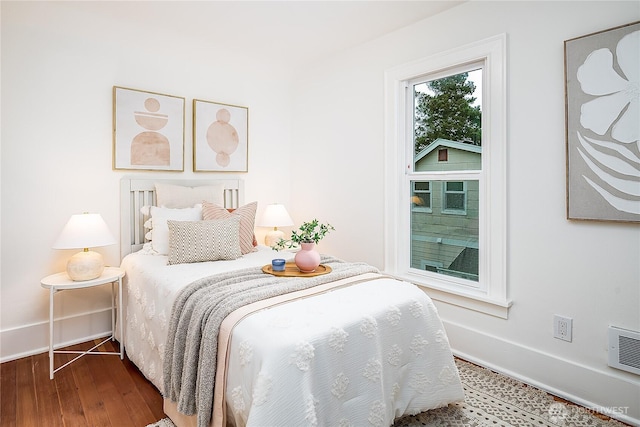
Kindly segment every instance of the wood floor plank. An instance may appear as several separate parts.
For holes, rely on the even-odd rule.
[[[34,386],[34,379],[32,369],[32,361],[30,357],[17,360],[16,369],[16,424],[28,426],[33,425],[37,425],[37,413],[36,398]]]
[[[8,427],[16,427],[16,408],[17,390],[16,371],[17,361],[11,361],[0,364],[0,425]]]
[[[125,370],[118,356],[114,355],[99,356],[101,357],[91,356],[86,360],[89,367],[98,392],[103,397],[104,405],[112,425],[120,427],[133,426],[131,427],[144,426],[149,423],[145,423],[137,412],[138,409],[145,413],[144,407],[140,408],[137,407],[131,412],[131,403],[126,400],[133,399],[138,406],[143,399],[136,399],[136,395],[131,393],[131,380],[127,380]],[[100,350],[109,351],[109,346],[105,346]],[[150,418],[152,414],[147,414],[146,418]],[[143,406],[147,406],[143,402]]]
[[[126,367],[140,394],[146,403],[154,417],[155,421],[156,420],[166,417],[162,408],[162,398],[158,389],[149,381],[145,377],[140,371],[126,356],[123,362],[124,366]]]
[[[65,427],[84,427],[89,425],[85,416],[83,407],[80,399],[79,392],[74,380],[72,369],[72,364],[55,373],[54,380],[60,404],[61,412]],[[76,355],[69,355],[63,354],[58,358],[63,364],[72,359]]]
[[[82,391],[79,395],[86,418],[90,426],[95,427],[111,427],[111,423],[104,404],[102,396],[98,392],[87,359],[95,356],[85,356],[74,363],[75,365],[71,371],[73,375],[76,386]]]
[[[118,356],[113,356],[106,361],[113,375],[113,379],[116,383],[120,393],[123,397],[132,421],[136,426],[140,425],[144,426],[155,420],[155,416],[149,408],[145,400],[140,393],[128,370]],[[117,344],[110,342],[112,349],[106,351],[118,351],[119,348]]]
[[[55,382],[49,378],[49,364],[48,353],[36,355],[31,358],[33,367],[35,392],[37,398],[38,420],[46,420],[47,427],[64,427],[60,405]]]

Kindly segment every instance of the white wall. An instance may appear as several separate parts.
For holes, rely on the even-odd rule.
[[[565,220],[565,167],[563,41],[640,19],[638,2],[477,2],[467,3],[332,58],[299,74],[295,87],[293,139],[298,145],[292,165],[294,216],[315,217],[335,223],[336,231],[321,243],[323,249],[345,259],[363,260],[383,268],[383,219],[384,70],[501,33],[508,35],[508,293],[513,302],[508,321],[438,302],[454,349],[460,354],[586,404],[607,407],[628,407],[626,416],[640,420],[640,377],[607,367],[607,329],[609,325],[640,331],[640,230],[637,225],[596,222],[578,222]],[[573,342],[569,343],[552,338],[552,314],[561,314],[574,318]]]
[[[509,189],[508,261],[509,293],[514,302],[507,321],[440,303],[439,308],[455,351],[582,402],[609,407],[629,407],[629,416],[640,420],[638,377],[607,367],[606,329],[609,324],[640,331],[640,231],[636,225],[566,221],[565,212],[563,40],[638,20],[640,13],[637,2],[476,2],[465,4],[303,70],[283,70],[274,63],[256,62],[241,53],[225,49],[224,44],[186,38],[180,30],[182,23],[173,28],[156,28],[150,20],[123,21],[125,3],[118,3],[117,13],[105,13],[105,2],[1,2],[1,122],[1,246],[0,360],[44,350],[46,345],[47,292],[38,285],[41,277],[64,269],[64,262],[71,252],[49,249],[69,215],[87,210],[101,213],[115,234],[119,227],[118,182],[128,172],[111,170],[111,87],[116,85],[186,97],[185,172],[169,176],[193,177],[191,170],[191,99],[196,98],[249,106],[249,174],[240,174],[246,181],[247,201],[256,200],[263,206],[277,200],[288,205],[296,222],[314,217],[334,224],[337,230],[321,243],[321,250],[349,260],[365,260],[383,269],[383,202],[384,70],[498,33],[508,33],[509,105],[508,169]],[[110,327],[105,317],[105,292],[61,293],[58,316],[65,317],[65,336],[57,327],[57,341],[81,341]],[[552,317],[557,312],[574,318],[574,339],[571,344],[552,338]],[[109,264],[119,264],[117,246],[102,249]],[[274,151],[283,167],[273,167]]]
[[[213,41],[187,38],[181,28],[189,23],[177,22],[173,28],[156,27],[152,19],[131,22],[124,19],[128,11],[139,11],[140,4],[93,2],[1,2],[2,124],[2,188],[2,248],[0,340],[0,359],[5,360],[43,350],[47,344],[48,292],[40,286],[41,277],[64,270],[66,260],[74,251],[51,250],[51,246],[71,214],[87,211],[101,213],[115,236],[119,235],[119,181],[122,176],[144,172],[112,170],[112,85],[186,97],[185,138],[185,173],[145,173],[154,176],[226,177],[230,174],[192,173],[192,102],[194,98],[249,107],[249,173],[231,175],[245,178],[246,202],[258,200],[260,208],[276,201],[289,204],[289,168],[273,165],[274,155],[285,165],[289,164],[291,105],[290,70],[282,70],[278,64],[254,61],[239,52],[226,49],[227,40]],[[57,296],[56,317],[67,318],[56,325],[56,342],[85,341],[88,336],[99,335],[110,329],[105,289],[62,293]],[[115,245],[99,249],[109,265],[119,265],[119,248]],[[264,236],[264,229],[257,229],[258,239]]]

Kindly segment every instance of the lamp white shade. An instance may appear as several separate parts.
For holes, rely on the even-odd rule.
[[[291,226],[295,224],[292,219],[289,215],[285,207],[281,204],[273,203],[275,204],[269,204],[265,209],[260,220],[257,225],[259,226],[270,227]]]
[[[273,230],[268,231],[265,237],[265,244],[268,246],[273,246],[279,240],[284,237],[284,233],[276,228],[279,227],[295,225],[283,204],[274,203],[267,206],[256,226],[267,227],[273,227]]]
[[[102,255],[96,252],[89,251],[89,247],[97,247],[111,245],[116,243],[116,241],[102,217],[98,214],[93,214],[86,213],[80,214],[72,215],[60,234],[53,246],[53,249],[76,249],[81,248],[83,251],[72,256],[67,263],[67,272],[70,278],[75,281],[91,280],[100,276],[104,269],[104,264]]]

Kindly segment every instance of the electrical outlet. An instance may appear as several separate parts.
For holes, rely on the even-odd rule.
[[[554,337],[565,341],[572,342],[572,318],[567,317],[558,315],[554,315]]]

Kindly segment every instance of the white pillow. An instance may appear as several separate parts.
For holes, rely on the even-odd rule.
[[[224,184],[219,184],[204,186],[189,187],[169,184],[155,183],[156,197],[156,205],[161,207],[172,208],[184,208],[191,207],[201,203],[205,200],[219,205],[224,205]]]
[[[197,205],[191,208],[175,209],[152,206],[150,210],[152,224],[151,239],[152,247],[154,251],[161,255],[167,255],[169,251],[169,232],[167,220],[186,221],[198,221],[202,219],[202,205]]]
[[[242,256],[239,239],[240,217],[237,216],[222,220],[196,221],[178,221],[168,220],[169,235],[168,265],[176,264],[222,260],[233,260]]]

